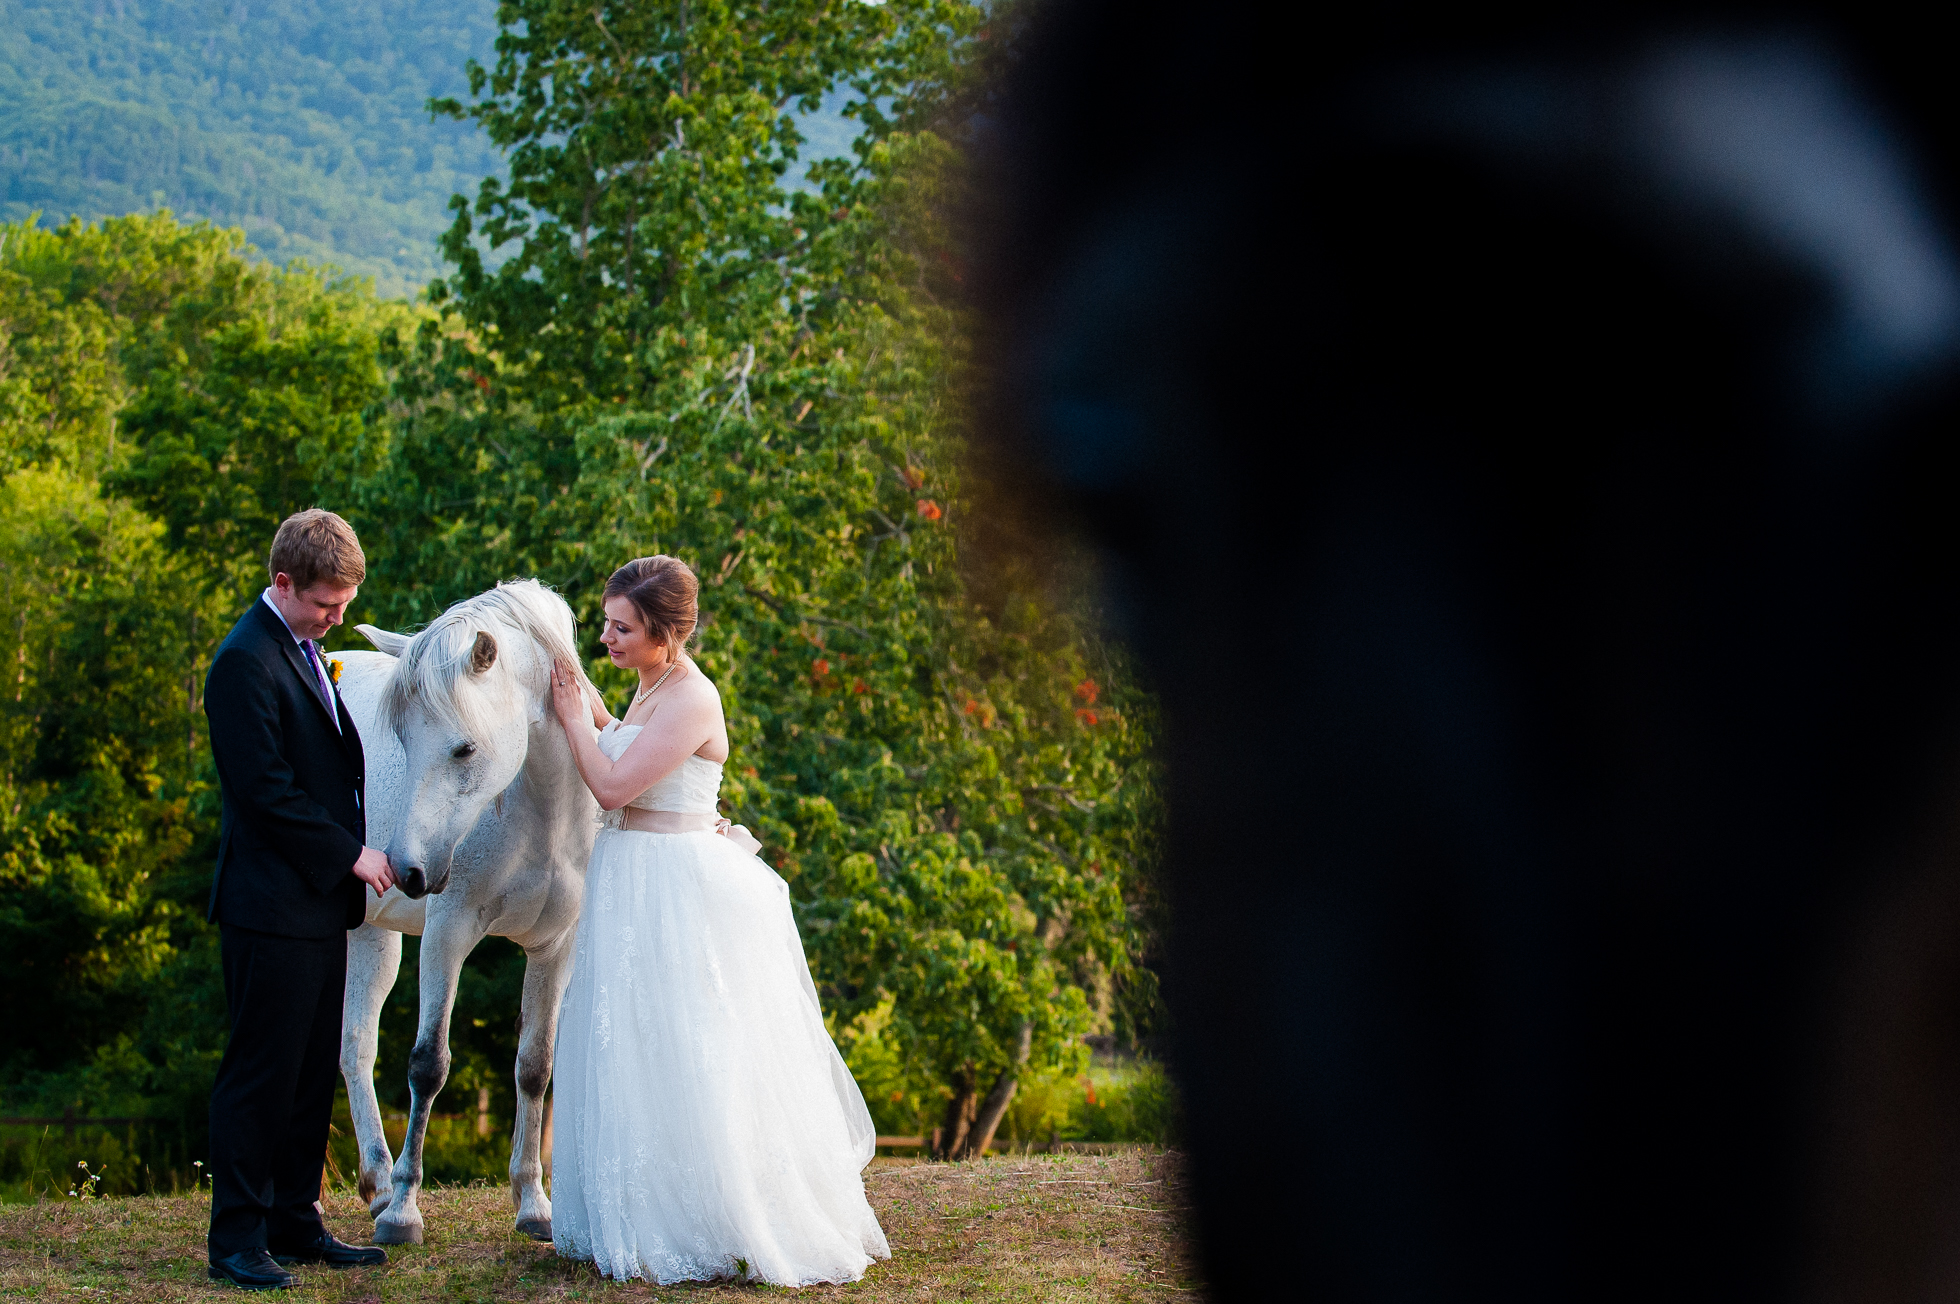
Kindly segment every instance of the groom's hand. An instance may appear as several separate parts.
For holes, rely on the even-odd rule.
[[[385,853],[371,847],[364,846],[352,869],[352,873],[375,892],[378,898],[395,885],[395,878],[391,863]]]

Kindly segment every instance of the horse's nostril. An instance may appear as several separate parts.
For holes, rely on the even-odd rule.
[[[412,899],[419,899],[428,894],[429,888],[424,872],[420,867],[411,867],[397,876],[397,885],[404,895]]]

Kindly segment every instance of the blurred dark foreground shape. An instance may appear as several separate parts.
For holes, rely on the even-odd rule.
[[[1167,709],[1175,955],[1167,977],[1208,1275],[1219,1299],[1897,1301],[1960,1298],[1960,411],[1953,386],[1960,336],[1953,55],[1932,29],[1875,9],[1526,9],[1408,5],[1280,12],[1081,2],[1038,11],[982,125],[979,267],[997,403],[978,465],[999,510],[995,543],[1037,554],[1072,530],[1100,551],[1123,632],[1144,657]]]

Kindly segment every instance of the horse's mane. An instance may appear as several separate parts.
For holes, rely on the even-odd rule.
[[[588,691],[597,692],[586,676],[576,651],[572,611],[560,596],[533,578],[501,582],[495,588],[454,604],[437,619],[414,636],[400,654],[384,700],[385,719],[399,737],[414,706],[421,704],[468,735],[480,735],[490,723],[486,713],[490,705],[484,694],[461,692],[461,686],[472,678],[471,661],[478,630],[497,635],[515,632],[534,640],[542,655],[531,659],[521,682],[535,700],[549,697],[549,668],[555,660],[573,665]],[[504,661],[512,651],[500,638],[499,659]]]

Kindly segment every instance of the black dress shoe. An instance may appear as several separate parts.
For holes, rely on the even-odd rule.
[[[297,1278],[280,1268],[265,1248],[252,1247],[221,1258],[210,1260],[208,1273],[211,1280],[228,1281],[247,1290],[267,1290],[291,1288],[297,1284]]]
[[[344,1243],[330,1233],[324,1232],[316,1240],[302,1245],[281,1247],[271,1252],[279,1264],[323,1264],[333,1267],[373,1266],[387,1263],[386,1252],[377,1246],[357,1247]]]

